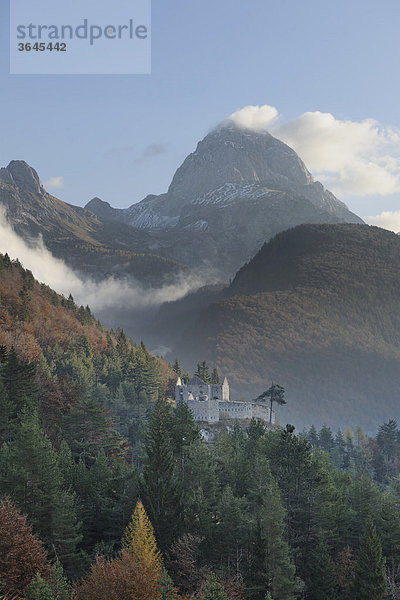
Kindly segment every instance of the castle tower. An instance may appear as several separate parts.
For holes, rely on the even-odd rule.
[[[185,395],[187,395],[187,390],[185,385],[183,385],[180,377],[179,376],[176,384],[175,387],[175,407],[178,407],[185,399]]]
[[[229,385],[226,375],[225,377],[222,386],[222,401],[228,401],[230,400],[230,396]]]

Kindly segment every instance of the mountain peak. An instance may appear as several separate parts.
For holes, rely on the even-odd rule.
[[[85,205],[85,209],[90,210],[92,209],[90,208],[111,208],[111,206],[108,202],[104,201],[98,197],[94,197]]]
[[[27,191],[32,193],[39,194],[43,193],[44,189],[41,181],[37,173],[29,164],[22,160],[12,160],[9,164],[6,169],[1,169],[0,178],[8,183],[12,183],[21,190]]]
[[[279,184],[306,185],[313,182],[313,178],[295,151],[266,131],[254,131],[242,128],[228,120],[209,133],[203,140],[199,142],[195,151],[188,156],[176,173],[169,188],[169,193],[175,197],[183,199],[198,197],[226,183],[256,183],[265,182]]]
[[[94,197],[85,205],[85,209],[93,213],[101,219],[110,220],[118,220],[117,214],[121,212],[121,209],[116,209],[112,207],[108,202],[104,201],[98,197]]]

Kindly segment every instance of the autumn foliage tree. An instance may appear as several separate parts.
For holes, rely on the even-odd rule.
[[[104,557],[98,556],[87,578],[83,579],[75,588],[75,600],[154,600],[158,595],[158,579],[154,577],[154,568],[142,561],[138,561],[133,554],[125,549],[118,557],[111,561],[107,561]]]
[[[45,579],[49,576],[51,569],[42,542],[33,535],[31,526],[27,523],[26,519],[9,499],[5,498],[0,503],[0,580],[3,586],[2,593],[6,596],[20,598],[31,581],[38,574]]]
[[[143,562],[150,567],[157,573],[161,571],[162,563],[161,554],[158,550],[153,527],[148,517],[141,501],[139,500],[136,505],[134,512],[122,538],[122,547],[126,550],[139,561]]]

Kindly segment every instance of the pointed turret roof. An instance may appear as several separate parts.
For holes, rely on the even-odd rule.
[[[181,386],[182,384],[181,379],[179,376],[178,379],[176,383],[176,386]]]
[[[223,385],[229,385],[228,382],[226,375],[224,378]]]

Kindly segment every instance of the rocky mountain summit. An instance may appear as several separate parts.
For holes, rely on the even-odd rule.
[[[151,195],[126,209],[115,209],[98,198],[91,200],[85,207],[101,219],[122,222],[140,229],[164,232],[163,238],[168,237],[176,241],[168,248],[169,256],[193,266],[205,266],[225,275],[230,275],[244,262],[250,259],[263,243],[278,232],[302,223],[362,223],[361,219],[349,211],[346,206],[314,179],[298,155],[285,144],[268,133],[249,131],[228,123],[220,126],[205,137],[177,170],[166,194],[157,196]]]

